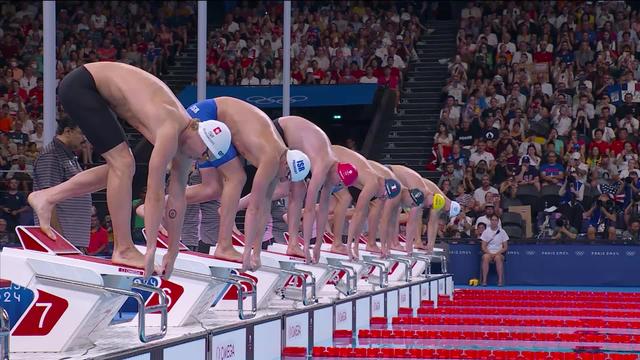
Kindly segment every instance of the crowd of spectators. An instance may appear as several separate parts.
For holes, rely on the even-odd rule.
[[[530,205],[532,217],[524,220],[532,224],[534,236],[559,240],[594,239],[638,241],[640,225],[640,169],[638,165],[640,102],[640,13],[624,1],[590,2],[469,2],[462,11],[460,28],[456,38],[458,52],[448,63],[449,78],[442,91],[443,106],[434,143],[433,161],[429,166],[444,171],[438,183],[444,191],[463,205],[464,211],[454,219],[442,220],[440,234],[447,237],[479,237],[488,223],[487,218],[495,213],[501,216],[503,222],[515,225],[517,217],[508,210],[511,206]],[[522,237],[521,232],[505,224],[505,230],[513,237]]]
[[[363,1],[349,2],[294,2],[292,8],[291,57],[291,84],[345,84],[368,83],[378,84],[394,90],[398,96],[407,64],[417,58],[415,46],[422,32],[427,30],[421,23],[418,14],[426,9],[416,8],[413,2],[379,2],[374,4]],[[222,26],[208,35],[207,76],[209,85],[274,85],[282,83],[283,35],[282,2],[260,2],[257,7],[237,7],[225,16]]]
[[[44,145],[43,140],[43,32],[42,1],[0,1],[0,190],[0,246],[13,241],[13,228],[18,224],[28,225],[33,223],[33,215],[25,200],[32,187],[33,163]],[[84,64],[99,61],[118,61],[139,67],[157,76],[165,74],[168,68],[181,53],[194,27],[195,1],[168,1],[164,2],[130,1],[91,2],[85,1],[58,1],[56,5],[56,82],[60,81],[67,73]],[[93,162],[90,144],[85,144],[78,154],[78,160],[85,167],[91,166]],[[64,110],[58,105],[58,118],[64,117]]]

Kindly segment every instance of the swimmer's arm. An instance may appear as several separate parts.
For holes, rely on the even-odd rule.
[[[350,245],[352,240],[355,240],[356,236],[359,236],[362,231],[364,221],[367,216],[368,212],[368,208],[370,200],[374,197],[377,189],[377,183],[378,182],[374,181],[364,186],[356,203],[354,212],[349,229],[348,234],[347,245]]]
[[[169,246],[168,250],[170,254],[177,254],[179,249],[179,244],[187,203],[185,194],[188,181],[188,173],[191,162],[186,158],[181,157],[174,159],[170,176],[165,214],[165,224],[168,234],[169,242]]]
[[[198,204],[217,199],[220,195],[219,181],[214,169],[210,168],[200,168],[200,173],[202,180],[200,184],[187,186],[185,194],[187,204]]]
[[[289,193],[289,186],[290,182],[286,181],[287,182],[280,182],[277,184],[271,199],[273,201],[279,200],[288,197]],[[251,200],[252,194],[250,193],[245,196],[241,198],[239,203],[238,210],[244,210],[248,207]]]
[[[325,182],[325,187],[324,185],[320,193],[319,204],[316,210],[314,205],[314,211],[317,211],[316,216],[316,237],[317,235],[316,244],[322,244],[322,237],[324,230],[327,226],[329,219],[331,190],[328,186],[327,182]]]
[[[161,129],[156,136],[156,142],[150,158],[144,211],[145,215],[145,226],[147,233],[147,255],[155,254],[158,232],[163,217],[165,204],[165,177],[167,166],[175,156],[178,148],[178,140],[175,134],[166,134],[167,130]],[[170,173],[180,170],[177,168]]]
[[[422,207],[414,207],[409,211],[406,228],[406,239],[405,248],[408,254],[412,252],[414,243],[422,214]]]
[[[303,218],[303,235],[305,250],[310,249],[310,240],[312,236],[313,225],[316,220],[316,201],[319,193],[326,179],[327,169],[325,168],[321,168],[318,170],[314,170],[317,175],[311,177],[308,185],[304,202],[304,212],[305,216]],[[326,201],[328,208],[328,197]]]
[[[261,221],[260,217],[264,215],[265,209],[270,208],[271,202],[267,201],[271,198],[271,194],[268,194],[271,185],[276,179],[277,172],[280,164],[276,161],[266,161],[259,166],[254,178],[251,190],[252,198],[248,205],[246,213],[245,234],[248,246],[253,247],[262,235],[260,233],[263,229],[258,228]]]
[[[438,231],[439,213],[438,211],[431,209],[429,216],[429,220],[427,226],[427,247],[428,251],[432,251],[435,245],[437,235]]]

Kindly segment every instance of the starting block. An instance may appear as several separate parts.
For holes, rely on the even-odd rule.
[[[286,299],[301,302],[305,307],[318,302],[316,290],[318,281],[315,273],[307,269],[301,269],[289,258],[286,259],[282,258],[276,261],[278,262],[268,261],[256,271],[244,273],[245,275],[253,277],[257,283],[265,282],[268,284],[267,291],[258,291],[258,309],[266,308],[271,301],[275,298]],[[237,251],[243,252],[245,242],[244,235],[234,231],[232,234],[232,243]],[[215,308],[225,309],[228,305],[223,301]],[[212,258],[216,248],[211,246],[209,255],[203,255]],[[241,263],[227,262],[237,269],[241,268]],[[291,284],[299,284],[300,286],[292,287]]]
[[[182,284],[186,282],[195,282],[200,284],[193,292],[190,298],[180,304],[180,310],[178,314],[171,313],[170,326],[181,326],[202,319],[209,311],[212,305],[217,306],[222,302],[226,302],[227,309],[237,309],[239,319],[244,320],[254,318],[257,311],[260,292],[257,287],[257,278],[244,274],[240,274],[234,268],[238,268],[238,264],[231,262],[217,259],[211,256],[189,250],[184,244],[180,243],[178,254],[171,279]],[[163,256],[167,253],[169,245],[166,235],[159,234],[157,240],[156,263],[161,263]],[[135,247],[144,254],[146,247],[137,245]],[[142,234],[147,238],[146,229],[142,229]],[[179,315],[180,321],[172,318]]]
[[[17,352],[59,352],[77,349],[92,345],[94,341],[109,324],[120,307],[130,297],[138,303],[138,337],[141,342],[147,342],[161,338],[166,334],[169,303],[164,288],[171,288],[178,285],[168,281],[163,281],[163,288],[153,287],[138,281],[143,278],[143,269],[114,264],[109,260],[84,255],[57,232],[55,241],[34,226],[20,226],[15,229],[23,248],[5,248],[0,254],[0,273],[15,284],[29,289],[32,293],[29,304],[17,314],[10,330],[12,351]],[[159,332],[150,335],[146,334],[146,320],[154,317],[160,325]],[[138,291],[143,291],[151,294],[146,301]]]
[[[441,274],[447,274],[447,258],[444,249],[440,248],[433,248],[433,254],[427,254],[421,253],[414,251],[410,256],[425,262],[426,266],[425,272],[425,276],[431,276],[431,262],[440,262],[441,266]],[[406,239],[401,233],[398,236],[399,241],[406,244]]]

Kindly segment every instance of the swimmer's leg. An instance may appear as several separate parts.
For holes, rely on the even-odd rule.
[[[287,217],[289,219],[288,224],[288,230],[290,235],[290,239],[286,253],[290,255],[305,257],[305,251],[301,249],[298,243],[298,235],[300,228],[303,204],[306,192],[306,187],[304,182],[290,183],[290,189]]]
[[[240,161],[236,158],[219,167],[218,169],[212,168],[201,169],[201,173],[203,177],[203,185],[214,182],[222,187],[219,212],[220,216],[220,222],[218,232],[218,240],[214,256],[220,258],[238,262],[242,261],[242,254],[234,249],[232,239],[232,233],[235,227],[235,219],[242,190],[246,181],[246,173]]]
[[[130,208],[132,200],[132,182],[135,171],[135,161],[132,153],[127,143],[123,142],[106,152],[102,154],[107,163],[108,168],[107,185],[107,204],[112,221],[114,237],[114,245],[112,261],[117,264],[139,267],[145,267],[145,257],[135,247],[132,240],[131,231],[131,216],[129,211],[122,211],[125,209]]]
[[[28,201],[38,218],[41,230],[53,239],[55,236],[51,229],[50,224],[53,209],[58,203],[67,199],[82,195],[92,193],[104,189],[107,185],[108,165],[102,165],[81,172],[68,180],[55,186],[45,189],[33,192],[28,196]]]
[[[381,251],[377,244],[377,240],[380,227],[380,220],[382,213],[382,207],[379,200],[372,200],[370,204],[369,214],[367,219],[368,227],[366,250],[371,252],[380,253]]]

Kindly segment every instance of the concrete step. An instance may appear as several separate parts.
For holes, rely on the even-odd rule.
[[[403,122],[407,120],[412,121],[429,122],[433,122],[437,123],[439,120],[439,110],[437,113],[431,114],[400,114],[395,117],[395,119]]]
[[[437,127],[438,121],[425,118],[419,119],[410,119],[405,118],[401,119],[396,119],[393,124],[393,127],[397,126],[408,127],[419,126],[431,130],[435,131]]]
[[[413,149],[399,148],[389,149],[385,148],[382,152],[382,153],[387,154],[395,156],[409,156],[418,158],[419,157],[424,157],[428,154],[432,152],[430,151],[420,151]]]

